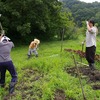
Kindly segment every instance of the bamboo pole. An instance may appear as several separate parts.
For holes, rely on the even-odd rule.
[[[81,80],[81,79],[79,71],[76,60],[74,56],[74,55],[73,53],[73,58],[75,66],[77,70],[79,81],[80,83],[83,96],[83,100],[87,100],[86,99],[83,87]]]

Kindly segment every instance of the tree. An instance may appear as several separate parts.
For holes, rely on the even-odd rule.
[[[56,25],[55,21],[54,21],[59,14],[58,14],[60,10],[61,3],[56,0],[25,0],[12,0],[14,1],[8,0],[2,0],[4,1],[0,1],[0,9],[1,7],[0,12],[3,14],[2,19],[2,23],[8,35],[13,38],[21,38],[19,37],[25,38],[29,35],[31,35],[31,37],[43,38],[44,36],[45,40],[48,36],[50,39],[53,34],[52,29],[51,31],[52,26],[54,28]]]
[[[99,14],[100,8],[100,3],[99,2],[89,3],[85,3],[78,0],[62,0],[65,4],[64,8],[65,6],[65,8],[69,8],[72,13],[73,18],[74,16],[75,22],[80,28],[82,26],[82,22],[86,20],[92,19],[96,19],[96,22],[100,22],[98,21],[100,20],[94,17],[97,17],[98,12]]]

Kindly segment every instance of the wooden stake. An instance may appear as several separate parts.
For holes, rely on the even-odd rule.
[[[62,31],[61,43],[61,51],[62,53],[63,44],[64,32],[64,27]]]

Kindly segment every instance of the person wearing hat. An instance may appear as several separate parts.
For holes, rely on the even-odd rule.
[[[36,39],[33,39],[35,40],[31,42],[29,46],[28,54],[28,58],[30,58],[32,54],[33,52],[37,58],[38,56],[37,48],[40,43],[40,40]]]
[[[0,41],[4,43],[5,42],[10,41],[10,38],[6,37],[8,36],[3,36],[0,40]]]
[[[10,56],[11,49],[14,47],[13,41],[12,43],[10,40],[11,39],[5,36],[1,37],[3,36],[0,36],[1,40],[0,38],[0,86],[3,87],[5,86],[5,78],[6,70],[8,70],[12,78],[11,77],[11,81],[9,85],[9,92],[11,95],[14,91],[15,84],[17,83],[17,73],[14,65]]]
[[[90,21],[86,21],[87,28],[86,35],[86,60],[88,61],[90,69],[93,70],[95,70],[95,59],[96,45],[96,38],[97,32],[98,32],[96,27],[93,25],[95,25],[94,20],[88,20]]]

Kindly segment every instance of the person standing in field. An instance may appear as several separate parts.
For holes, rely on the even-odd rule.
[[[33,52],[37,58],[38,56],[37,48],[40,43],[40,40],[36,39],[33,39],[35,40],[31,42],[29,46],[28,54],[28,58],[30,58],[32,54]]]
[[[86,35],[86,60],[88,61],[90,69],[93,70],[97,69],[95,67],[95,59],[96,45],[96,39],[97,31],[98,31],[96,26],[93,25],[95,25],[94,20],[88,20],[90,21],[86,21],[87,28]]]
[[[5,85],[5,78],[6,70],[8,70],[12,78],[10,83],[9,86],[9,92],[11,95],[14,91],[15,85],[17,82],[17,73],[14,65],[10,56],[10,54],[12,47],[14,47],[13,41],[12,43],[11,41],[8,37],[4,36],[2,38],[2,34],[0,37],[0,87],[4,87]]]

